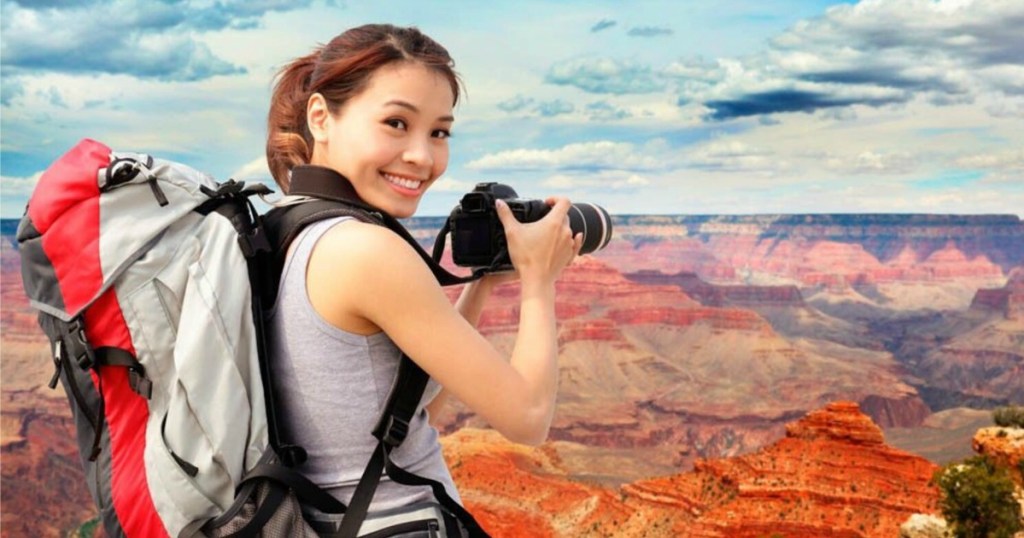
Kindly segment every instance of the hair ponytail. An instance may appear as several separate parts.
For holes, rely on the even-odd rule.
[[[452,89],[454,99],[453,106],[457,103],[460,91],[460,83],[454,69],[454,64],[446,49],[414,27],[404,28],[383,24],[370,24],[347,30],[310,54],[297,59],[280,71],[273,89],[268,117],[268,130],[266,148],[268,165],[275,180],[286,195],[289,189],[290,171],[297,165],[309,163],[313,154],[314,142],[307,123],[306,108],[310,96],[315,92],[322,94],[331,113],[337,113],[342,104],[365,88],[370,78],[380,67],[396,62],[415,62],[434,70],[448,81]]]
[[[306,121],[306,107],[310,95],[309,84],[320,53],[319,49],[308,55],[297,59],[279,71],[272,95],[268,119],[268,132],[266,150],[268,165],[277,184],[287,193],[290,181],[290,170],[297,165],[308,163],[311,157],[313,140]]]

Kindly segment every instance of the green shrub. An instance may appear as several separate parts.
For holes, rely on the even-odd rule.
[[[998,408],[993,411],[993,418],[996,425],[1003,427],[1007,427],[1024,428],[1024,407],[1012,405]]]
[[[977,456],[958,463],[952,463],[937,471],[934,479],[940,489],[942,496],[940,503],[942,512],[956,538],[1010,538],[1015,532],[1024,529],[1024,523],[1020,518],[1020,508],[1013,496],[1014,486],[1007,469],[998,465],[986,456]]]

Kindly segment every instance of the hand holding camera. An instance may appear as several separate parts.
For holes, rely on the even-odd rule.
[[[583,242],[583,232],[573,234],[567,214],[572,205],[566,198],[550,198],[545,202],[549,209],[546,215],[539,220],[525,223],[519,221],[505,201],[500,199],[495,202],[497,216],[503,228],[510,261],[524,282],[537,280],[541,283],[550,283],[557,279],[563,270],[579,252]]]
[[[454,263],[458,266],[480,268],[489,273],[512,270],[513,266],[522,269],[510,255],[513,249],[506,237],[508,230],[520,230],[519,224],[539,223],[559,206],[559,214],[554,219],[561,227],[568,216],[569,238],[579,234],[581,243],[574,253],[586,254],[604,248],[610,240],[612,233],[611,219],[603,208],[594,204],[580,203],[571,204],[565,199],[550,198],[546,201],[530,199],[521,199],[511,187],[498,183],[480,183],[470,192],[465,195],[451,213],[442,232],[441,237],[450,230],[452,235],[452,255]],[[505,219],[500,216],[497,203],[500,199],[512,218],[505,226]],[[531,238],[523,241],[523,248],[529,249]],[[435,248],[444,242],[435,242]]]

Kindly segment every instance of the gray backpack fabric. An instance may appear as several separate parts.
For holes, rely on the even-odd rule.
[[[256,330],[248,258],[269,247],[260,235],[259,218],[247,196],[270,191],[261,185],[248,187],[234,181],[223,183],[183,165],[138,154],[118,153],[98,142],[85,139],[50,166],[40,179],[18,229],[24,284],[32,305],[40,312],[40,324],[51,340],[55,372],[51,388],[62,382],[73,412],[88,486],[109,536],[182,536],[187,535],[316,536],[301,517],[297,495],[312,497],[322,511],[339,510],[338,503],[280,462],[272,446]]]

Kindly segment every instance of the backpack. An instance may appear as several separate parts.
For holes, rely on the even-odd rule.
[[[301,504],[328,514],[343,514],[341,536],[356,536],[383,469],[399,483],[431,484],[392,465],[388,453],[404,439],[403,427],[421,396],[427,375],[404,355],[390,400],[376,432],[380,443],[348,508],[293,469],[305,459],[304,450],[281,439],[275,412],[273,382],[264,343],[262,304],[274,296],[287,245],[304,225],[342,213],[404,231],[397,221],[360,202],[349,184],[339,195],[259,215],[249,197],[273,192],[262,184],[248,185],[232,180],[222,183],[187,166],[137,153],[117,153],[97,141],[85,139],[57,160],[42,175],[17,230],[25,290],[52,345],[54,372],[50,388],[62,382],[72,411],[88,487],[109,536],[318,536],[302,516]],[[473,535],[486,535],[460,505],[450,508]],[[449,283],[468,281],[448,274]],[[448,273],[433,263],[436,275]]]

